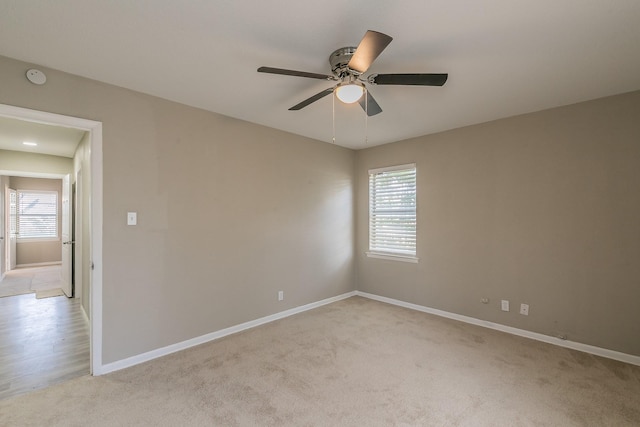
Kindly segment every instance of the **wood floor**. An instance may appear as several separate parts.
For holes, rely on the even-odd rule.
[[[78,299],[70,299],[64,296],[39,299],[35,299],[35,293],[15,296],[0,298],[0,400],[84,375],[89,374],[89,329]]]

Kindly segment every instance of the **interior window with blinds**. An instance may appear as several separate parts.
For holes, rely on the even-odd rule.
[[[385,168],[369,170],[369,256],[385,255],[397,258],[407,258],[416,261],[416,164],[411,164]]]
[[[44,191],[17,190],[17,231],[19,239],[46,239],[58,237],[58,222],[57,218],[58,210],[58,192]]]

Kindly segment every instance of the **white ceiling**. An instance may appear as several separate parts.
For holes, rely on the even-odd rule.
[[[394,36],[394,40],[366,73],[449,72],[449,81],[442,87],[372,86],[371,90],[384,112],[367,120],[357,104],[350,107],[336,104],[336,143],[350,148],[361,148],[529,112],[640,89],[640,0],[405,0],[396,2],[376,0],[273,1],[209,0],[67,0],[47,1],[1,0],[0,5],[0,54],[154,95],[201,108],[328,142],[332,139],[332,97],[326,97],[298,112],[286,109],[332,84],[321,80],[256,73],[261,65],[329,74],[328,55],[339,47],[357,45],[368,28]]]

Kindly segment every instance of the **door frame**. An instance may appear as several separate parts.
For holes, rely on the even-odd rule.
[[[30,109],[0,103],[0,116],[32,122],[80,129],[89,132],[90,162],[90,190],[89,236],[90,246],[90,257],[89,262],[92,269],[89,276],[90,332],[90,371],[92,375],[100,375],[104,373],[102,361],[102,320],[103,316],[102,291],[102,256],[103,200],[103,165],[102,142],[102,122]]]

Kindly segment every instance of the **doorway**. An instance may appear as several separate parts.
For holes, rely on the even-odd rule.
[[[61,264],[70,271],[72,258],[63,256],[63,248],[70,246],[62,244],[70,239],[64,234],[69,234],[65,225],[72,221],[73,209],[64,209],[68,204],[63,186],[66,176],[51,177],[33,176],[26,172],[21,172],[20,175],[11,174],[11,176],[4,175],[2,188],[8,186],[3,207],[8,221],[3,225],[9,240],[5,246],[6,256],[4,272],[8,274],[17,268],[34,267]],[[2,163],[5,168],[15,166],[16,158],[12,159],[11,155],[15,156],[24,163],[23,168],[29,168],[29,162],[40,161],[44,164],[53,161],[61,161],[61,157],[40,158],[28,157],[32,154],[2,151],[7,158]],[[60,289],[68,296],[72,295],[71,280],[60,277]],[[0,137],[11,131],[6,119],[0,122]],[[70,159],[66,159],[69,165],[73,164]]]
[[[88,309],[90,346],[90,374],[99,375],[103,372],[102,367],[102,126],[101,122],[7,105],[0,103],[0,117],[20,120],[35,123],[79,129],[88,132],[88,140],[85,158],[81,168],[89,185],[84,185],[82,198],[85,206],[82,227],[86,231],[84,240],[87,244],[81,255],[76,253],[80,257],[79,261],[86,267],[88,282],[83,284]],[[0,174],[5,175],[12,172],[2,170]],[[79,199],[78,204],[83,204]]]

